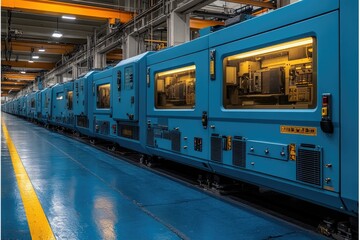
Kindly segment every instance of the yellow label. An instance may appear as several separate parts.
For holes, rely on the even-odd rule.
[[[317,128],[315,127],[294,126],[293,126],[280,125],[280,133],[285,134],[293,134],[311,136],[317,136]]]
[[[210,73],[211,75],[215,74],[215,71],[214,62],[212,59],[210,62]]]
[[[289,153],[289,156],[290,160],[296,161],[296,144],[289,144],[289,151],[288,149]]]

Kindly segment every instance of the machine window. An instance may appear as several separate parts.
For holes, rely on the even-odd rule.
[[[312,37],[308,37],[279,44],[233,55],[225,58],[223,62],[224,99],[223,103],[225,108],[232,109],[306,109],[315,108],[316,104],[316,63],[316,50],[315,43],[316,39]]]
[[[108,83],[109,84],[98,85],[97,88],[97,108],[101,108],[106,109],[110,108],[110,84]]]
[[[73,108],[73,91],[68,91],[67,94],[67,102],[68,110],[72,110]]]
[[[175,69],[173,69],[168,71],[160,72],[155,75],[155,102],[156,108],[161,109],[191,109],[195,108],[195,96],[196,70],[196,66],[194,65],[184,67]]]

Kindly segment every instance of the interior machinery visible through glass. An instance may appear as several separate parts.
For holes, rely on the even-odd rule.
[[[67,102],[68,110],[72,110],[73,108],[73,91],[68,91],[67,94]]]
[[[224,82],[224,107],[231,109],[302,109],[315,108],[316,104],[316,55],[315,38],[310,37],[300,39],[270,46],[226,57],[223,62]]]
[[[170,70],[169,71],[159,72],[155,75],[155,102],[156,108],[165,109],[191,109],[195,108],[195,101],[196,93],[195,95],[196,72],[196,66],[192,65],[188,66]]]
[[[100,85],[97,86],[97,108],[109,109],[110,107],[110,83],[106,84]]]

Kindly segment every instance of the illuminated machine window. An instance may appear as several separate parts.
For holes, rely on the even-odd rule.
[[[72,110],[73,108],[73,91],[69,91],[68,93],[67,91],[67,102],[68,110]]]
[[[195,90],[196,76],[195,72],[196,68],[195,65],[179,68],[157,73],[155,76],[156,89],[155,90],[155,102],[156,108],[165,109],[190,109],[195,108]]]
[[[97,108],[103,108],[107,109],[110,108],[110,84],[108,83],[109,84],[105,84],[97,86]]]
[[[223,62],[224,96],[224,107],[230,109],[304,109],[315,108],[316,104],[316,55],[315,38],[309,37],[300,39],[233,55],[225,58]]]
[[[56,96],[56,100],[62,100],[63,98],[63,93],[61,92],[59,93],[57,93]]]

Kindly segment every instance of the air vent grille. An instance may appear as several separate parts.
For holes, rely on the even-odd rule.
[[[317,149],[313,149],[299,148],[298,151],[298,157],[296,163],[296,178],[299,182],[300,181],[319,186],[321,186],[321,152]]]
[[[232,144],[232,157],[233,165],[240,167],[245,167],[246,165],[246,142],[244,141],[238,140],[234,140]]]
[[[213,161],[222,162],[222,141],[223,141],[221,137],[217,136],[212,136],[211,139],[211,160]]]

